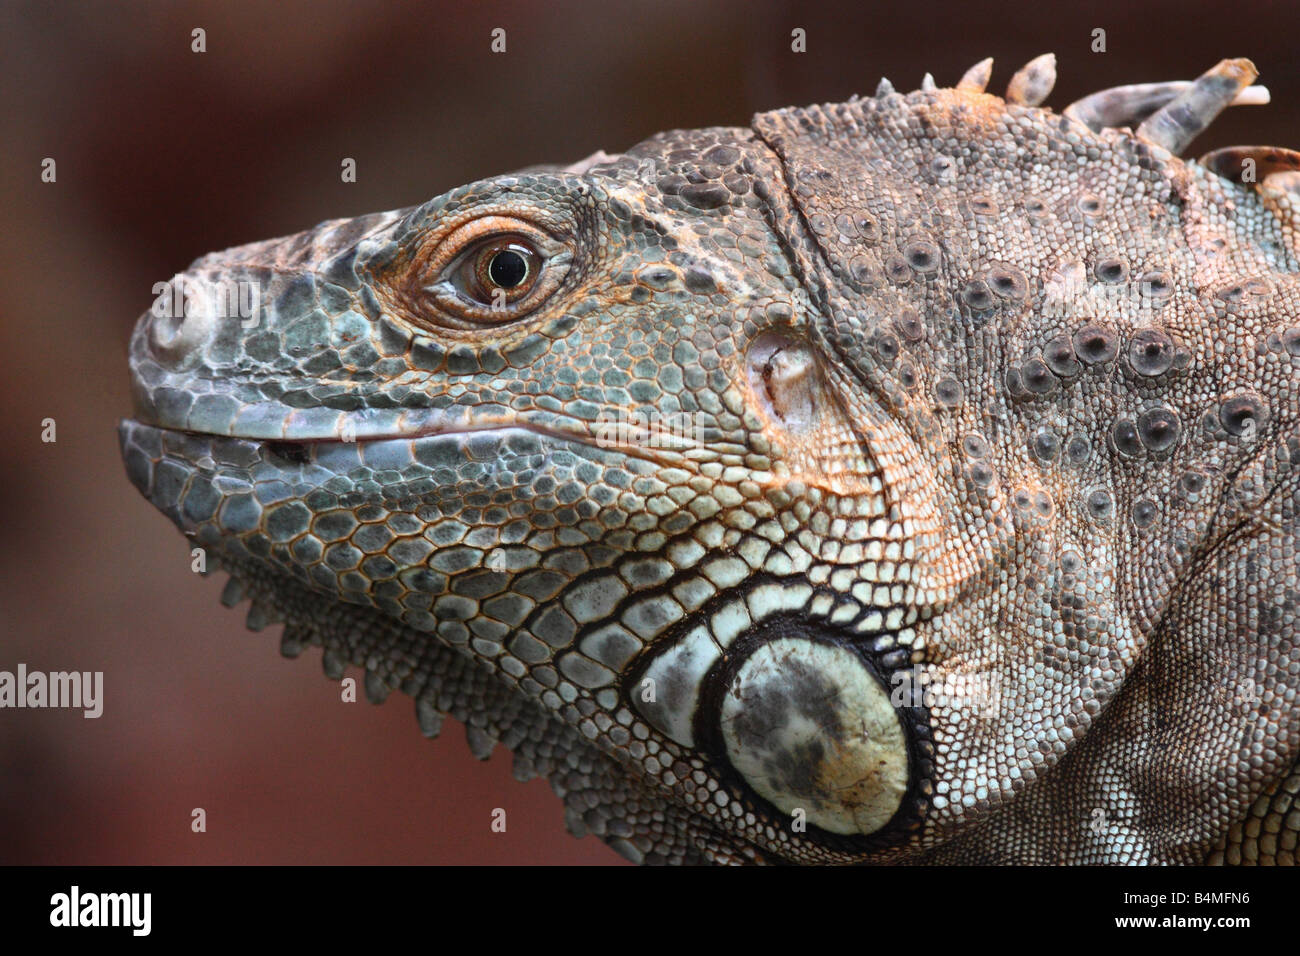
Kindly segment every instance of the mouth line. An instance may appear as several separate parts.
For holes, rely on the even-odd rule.
[[[480,435],[493,432],[523,432],[554,441],[567,442],[646,461],[661,467],[678,467],[696,471],[697,461],[678,450],[653,447],[642,443],[604,439],[582,431],[517,420],[468,422],[420,427],[406,432],[383,432],[357,435],[349,440],[337,434],[275,437],[224,433],[168,426],[137,418],[128,418],[123,423],[157,430],[161,432],[210,439],[225,439],[256,444],[281,457],[293,459],[303,454],[308,447],[347,445],[367,446],[385,442],[414,441],[430,438]]]

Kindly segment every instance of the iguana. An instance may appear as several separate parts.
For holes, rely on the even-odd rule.
[[[1123,87],[1089,96],[1058,114],[1041,106],[1056,78],[1050,54],[1016,72],[1003,99],[985,92],[992,61],[977,64],[954,88],[897,93],[886,80],[866,99],[758,114],[749,127],[663,132],[619,154],[484,179],[404,210],[326,222],[304,233],[203,256],[170,283],[134,331],[130,351],[135,416],[119,429],[129,479],[231,578],[222,600],[251,599],[250,628],[282,621],[285,655],[319,644],[330,677],[361,667],[370,699],[406,692],[428,737],[452,714],[480,758],[504,742],[520,779],[544,774],[565,803],[568,826],[645,863],[1294,863],[1300,823],[1300,582],[1296,573],[1300,521],[1300,153],[1244,146],[1186,162],[1177,155],[1226,105],[1267,100],[1249,60],[1225,60],[1195,81]]]

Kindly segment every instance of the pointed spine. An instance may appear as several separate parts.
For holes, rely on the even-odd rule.
[[[466,740],[473,756],[480,760],[488,760],[496,744],[496,740],[483,729],[467,723],[465,728],[466,734]]]
[[[367,669],[364,678],[364,688],[367,699],[374,705],[382,704],[387,699],[390,689],[382,677],[375,671]]]
[[[1134,84],[1100,90],[1073,102],[1062,111],[1062,115],[1085,125],[1096,133],[1105,128],[1135,127],[1152,114],[1192,88],[1193,83],[1189,81],[1172,81],[1160,83]],[[1271,100],[1268,88],[1258,85],[1251,85],[1241,91],[1231,102],[1230,106],[1265,105]]]
[[[1138,137],[1176,154],[1180,153],[1198,135],[1258,76],[1258,71],[1250,60],[1240,58],[1222,61],[1195,81],[1191,88],[1145,120],[1136,132]]]
[[[245,597],[245,592],[243,584],[232,576],[224,587],[219,601],[226,607],[233,607],[240,603]]]
[[[972,92],[985,92],[991,77],[994,60],[990,57],[975,64],[967,70],[957,84],[956,89]]]
[[[311,634],[310,630],[302,626],[287,622],[282,632],[280,643],[280,653],[285,657],[291,659],[297,658],[305,647],[310,643]]]
[[[1054,53],[1047,53],[1033,59],[1014,74],[1008,86],[1006,96],[1006,102],[1029,106],[1039,106],[1050,94],[1056,82],[1056,61]]]
[[[416,718],[422,735],[427,738],[433,739],[439,736],[442,728],[444,717],[435,707],[430,699],[422,697],[416,700],[415,704]]]
[[[322,667],[326,676],[333,680],[340,680],[346,671],[347,661],[339,651],[333,648],[326,648],[322,655]]]

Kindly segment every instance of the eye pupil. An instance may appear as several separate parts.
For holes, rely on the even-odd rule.
[[[488,276],[494,285],[507,290],[513,289],[523,283],[528,274],[528,261],[519,253],[510,249],[496,251],[491,258],[487,269]]]
[[[518,318],[535,308],[556,285],[556,277],[563,274],[568,263],[562,258],[548,257],[537,247],[550,248],[545,242],[538,244],[529,236],[501,230],[488,230],[488,235],[469,235],[469,242],[455,242],[456,236],[443,240],[451,244],[455,258],[439,275],[440,285],[432,287],[444,295],[450,293],[455,299],[447,300],[450,310],[465,309],[473,311],[470,321],[494,324]]]

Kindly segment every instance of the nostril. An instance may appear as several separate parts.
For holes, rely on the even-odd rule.
[[[184,340],[185,327],[184,316],[174,316],[170,314],[159,315],[153,312],[150,327],[150,346],[156,352],[168,352],[173,351],[183,344]]]
[[[194,365],[211,335],[216,316],[214,299],[202,285],[183,275],[177,275],[169,282],[157,284],[154,289],[156,297],[144,320],[147,325],[149,351],[160,364],[171,370],[184,370]]]

